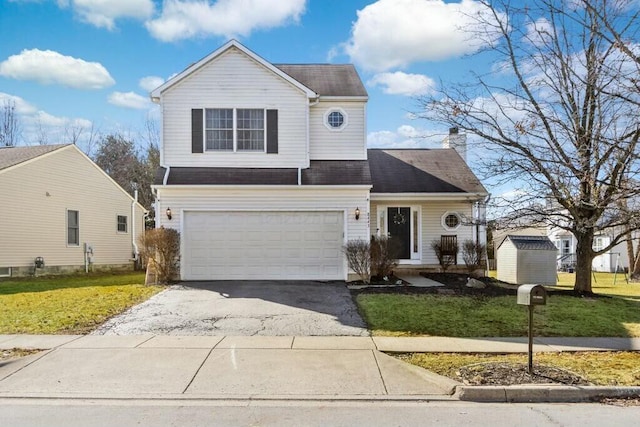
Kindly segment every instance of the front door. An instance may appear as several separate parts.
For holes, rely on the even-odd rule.
[[[387,207],[388,229],[388,234],[398,243],[399,249],[399,259],[411,259],[411,207]]]

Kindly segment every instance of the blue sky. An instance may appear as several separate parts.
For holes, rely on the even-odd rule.
[[[479,49],[458,28],[465,23],[463,13],[473,13],[479,6],[472,0],[451,1],[431,0],[167,0],[0,0],[0,102],[10,98],[18,110],[25,144],[36,144],[40,138],[52,143],[68,142],[69,129],[81,129],[80,146],[92,127],[102,134],[118,132],[136,138],[143,129],[146,117],[159,115],[157,109],[149,100],[148,92],[163,81],[213,51],[231,38],[235,38],[259,55],[272,63],[355,63],[370,95],[368,106],[368,142],[370,146],[403,147],[433,147],[447,134],[447,127],[410,119],[410,113],[419,109],[414,96],[430,93],[442,80],[461,80],[471,71],[486,66],[477,57],[465,57]]]

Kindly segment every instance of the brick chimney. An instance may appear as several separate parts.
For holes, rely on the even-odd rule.
[[[459,133],[459,129],[456,127],[451,127],[449,130],[449,134],[444,138],[443,143],[443,148],[451,148],[457,151],[466,163],[467,160],[466,157],[467,146],[466,141],[466,134]]]

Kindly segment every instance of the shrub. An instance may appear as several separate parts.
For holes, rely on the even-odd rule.
[[[178,271],[178,265],[180,249],[180,239],[179,232],[173,229],[160,228],[147,231],[139,236],[138,241],[142,258],[148,262],[148,268],[152,268],[155,273],[155,284],[168,284],[174,279]]]
[[[361,239],[353,240],[347,242],[343,249],[347,259],[349,268],[357,274],[362,282],[369,285],[371,278],[371,246],[369,242]]]
[[[394,267],[396,266],[399,252],[399,247],[396,240],[390,237],[382,236],[372,236],[370,248],[371,252],[371,275],[380,279],[391,275]]]
[[[446,272],[450,266],[455,264],[457,254],[459,249],[457,242],[454,247],[444,248],[442,241],[442,239],[435,239],[431,242],[431,246],[434,251],[436,255],[443,272]]]
[[[472,240],[465,240],[462,245],[462,256],[466,266],[469,273],[472,273],[477,270],[484,267],[484,257],[486,249],[486,245],[476,242]]]

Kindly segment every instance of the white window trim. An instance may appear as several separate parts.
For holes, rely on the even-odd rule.
[[[224,153],[267,153],[267,108],[255,107],[244,107],[240,108],[224,107],[208,107],[202,108],[203,112],[203,118],[202,122],[203,130],[203,153],[215,153],[219,154]],[[237,143],[238,143],[237,132],[238,131],[237,124],[237,109],[258,110],[263,110],[263,121],[264,125],[263,134],[263,150],[238,150]],[[233,120],[233,150],[229,150],[207,149],[207,139],[206,134],[207,130],[206,121],[206,114],[207,110],[228,110],[232,110]]]
[[[79,214],[79,210],[77,209],[66,209],[65,212],[65,238],[66,246],[69,247],[79,247],[80,245],[80,231]],[[76,244],[69,243],[69,211],[72,211],[77,212],[78,220],[78,243]]]
[[[460,213],[453,211],[446,211],[441,217],[441,224],[443,229],[447,231],[455,231],[459,229],[462,224],[462,218],[460,214]],[[455,215],[458,219],[458,225],[455,227],[451,227],[447,226],[446,222],[446,218],[450,215]]]
[[[410,250],[411,258],[398,260],[399,264],[422,264],[422,250],[423,246],[422,223],[422,212],[421,205],[392,204],[394,205],[377,205],[377,235],[388,235],[388,222],[387,211],[389,207],[406,207],[410,208]],[[415,245],[414,238],[414,226],[413,219],[414,212],[418,213],[418,224],[417,236],[418,240],[417,245],[418,252],[414,252],[413,249]]]
[[[348,125],[348,116],[346,112],[342,108],[338,107],[333,107],[326,110],[323,117],[323,123],[327,129],[333,132],[339,132],[344,130]],[[342,114],[344,120],[342,125],[339,127],[332,127],[329,123],[328,118],[329,120],[329,115],[334,112],[338,112]]]
[[[116,232],[119,234],[129,234],[129,225],[128,216],[126,215],[116,214]],[[125,219],[125,231],[120,231],[119,228],[120,222],[119,224],[118,217],[124,217]]]

